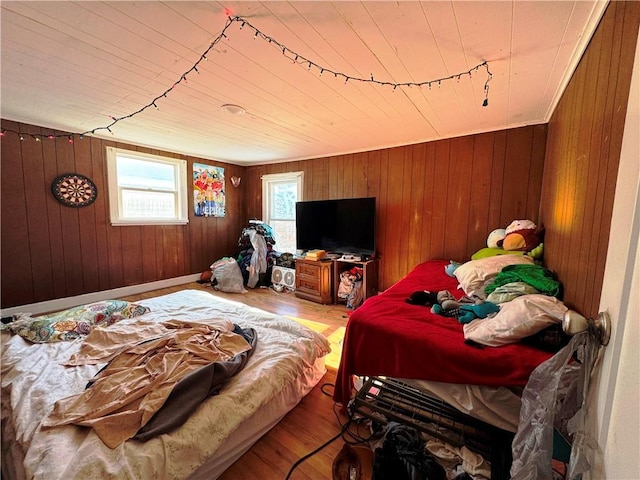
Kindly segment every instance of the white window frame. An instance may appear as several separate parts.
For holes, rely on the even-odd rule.
[[[183,225],[188,223],[188,201],[187,178],[187,164],[185,160],[133,151],[114,147],[106,147],[107,170],[108,180],[110,215],[111,225],[115,226],[138,225]],[[132,158],[148,161],[165,163],[173,166],[176,174],[175,192],[176,196],[176,215],[173,219],[163,218],[135,218],[131,219],[122,217],[122,189],[118,186],[117,175],[117,164],[116,159],[119,154]]]
[[[304,171],[300,171],[296,172],[291,172],[275,174],[267,174],[262,176],[262,220],[269,225],[270,215],[269,217],[271,196],[270,194],[271,186],[280,183],[291,183],[295,181],[297,185],[297,201],[303,201]]]

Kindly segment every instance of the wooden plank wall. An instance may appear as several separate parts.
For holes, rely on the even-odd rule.
[[[537,223],[546,139],[546,125],[538,125],[419,144],[326,158],[248,167],[245,176],[249,194],[246,205],[248,217],[261,217],[261,176],[267,174],[304,171],[304,199],[311,200],[373,196],[377,198],[376,248],[380,257],[379,289],[388,288],[422,261],[441,258],[462,261],[469,259],[474,252],[485,246],[488,233],[497,228],[504,228],[514,219],[530,219]]]
[[[246,168],[93,138],[77,139],[71,145],[66,138],[37,141],[27,135],[22,142],[16,134],[8,133],[2,138],[1,153],[1,304],[3,308],[156,281],[203,271],[214,261],[223,256],[236,254],[238,238],[244,225],[244,186],[233,188],[229,179],[233,175],[242,176]],[[194,217],[193,198],[189,198],[189,224],[184,226],[139,226],[111,227],[109,213],[105,152],[106,146],[110,146],[186,159],[191,173],[193,162],[225,167],[227,216],[223,218]],[[84,208],[70,208],[58,203],[51,193],[51,182],[59,175],[72,172],[86,175],[94,181],[99,192],[96,202]],[[2,120],[2,128],[42,136],[61,133],[33,126]]]
[[[545,244],[545,261],[561,278],[565,287],[564,302],[586,315],[593,317],[597,315],[608,246],[612,210],[635,50],[640,19],[640,2],[610,2],[591,41],[549,122],[540,216],[546,227]]]

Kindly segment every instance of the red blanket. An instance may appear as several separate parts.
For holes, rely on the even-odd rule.
[[[525,386],[531,372],[541,363],[551,357],[551,353],[520,343],[495,348],[491,347],[479,348],[465,344],[462,325],[455,319],[432,314],[429,307],[409,304],[404,301],[415,291],[424,290],[436,291],[449,290],[459,299],[464,293],[457,289],[457,280],[447,275],[443,269],[449,262],[437,260],[420,264],[404,278],[381,294],[367,299],[364,304],[350,314],[346,330],[333,399],[346,406],[350,400],[353,384],[352,375],[383,376],[429,380],[450,383],[496,386]]]

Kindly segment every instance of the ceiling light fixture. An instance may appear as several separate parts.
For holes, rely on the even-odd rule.
[[[233,104],[225,104],[220,107],[220,109],[230,114],[235,115],[241,115],[245,113],[245,109],[243,107]]]

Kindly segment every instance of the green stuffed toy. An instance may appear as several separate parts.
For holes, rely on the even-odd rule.
[[[459,315],[457,318],[459,323],[466,324],[477,318],[483,319],[499,311],[498,305],[487,301],[483,301],[485,302],[472,305],[461,305],[459,308]]]

